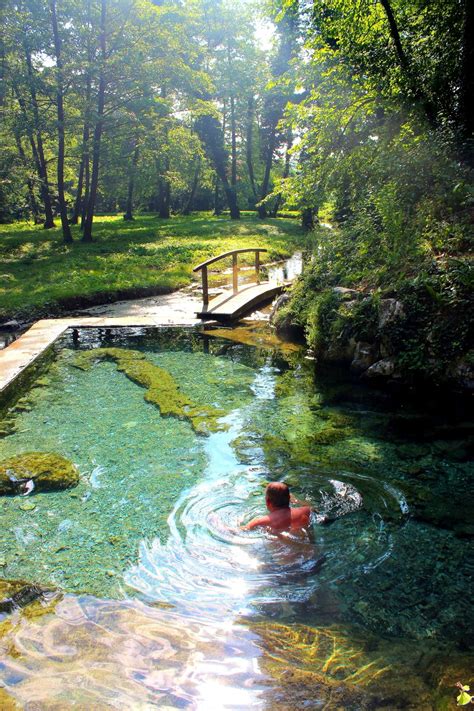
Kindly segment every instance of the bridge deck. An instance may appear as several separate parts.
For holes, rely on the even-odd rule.
[[[276,295],[280,293],[286,284],[271,284],[266,282],[258,284],[248,284],[240,289],[237,293],[233,293],[233,290],[228,290],[211,300],[207,305],[203,305],[201,311],[195,312],[200,319],[232,320],[239,318],[259,304],[263,304],[269,301]]]

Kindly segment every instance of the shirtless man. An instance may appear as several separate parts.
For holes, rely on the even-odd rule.
[[[266,527],[276,534],[285,531],[298,531],[308,528],[310,524],[311,507],[307,505],[300,506],[296,508],[290,508],[290,501],[293,503],[299,503],[294,497],[290,497],[290,493],[288,485],[282,482],[274,482],[267,485],[265,497],[266,505],[269,512],[268,515],[255,518],[245,525],[241,527],[241,530],[250,530],[260,527]]]

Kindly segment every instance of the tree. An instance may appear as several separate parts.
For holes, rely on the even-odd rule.
[[[62,43],[61,36],[59,31],[56,7],[56,0],[50,0],[50,8],[56,65],[56,96],[57,118],[58,145],[57,164],[57,179],[58,199],[64,242],[69,244],[73,241],[68,219],[64,185],[65,134],[64,91],[64,72],[62,52]]]

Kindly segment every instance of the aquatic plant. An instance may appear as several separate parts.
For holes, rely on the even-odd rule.
[[[225,414],[222,410],[209,406],[200,405],[194,402],[181,391],[178,384],[168,371],[155,365],[146,359],[144,354],[138,351],[112,347],[80,352],[73,363],[74,366],[83,370],[87,370],[95,363],[106,360],[115,362],[119,371],[124,373],[130,380],[147,389],[144,398],[159,409],[162,416],[172,416],[182,419],[188,420],[196,433],[203,434],[226,429],[226,426],[217,420]]]
[[[20,493],[22,486],[29,484],[30,490],[35,489],[39,491],[51,491],[69,488],[78,484],[79,480],[79,473],[76,467],[67,459],[57,454],[38,452],[29,452],[9,458],[0,463],[0,495]]]

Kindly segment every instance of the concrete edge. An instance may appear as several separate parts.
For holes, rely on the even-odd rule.
[[[105,317],[80,317],[56,319],[43,319],[36,322],[19,338],[0,352],[0,397],[4,396],[6,392],[23,373],[31,366],[53,345],[56,340],[70,328],[77,327],[134,327],[145,326],[156,327],[160,325],[151,317],[138,316],[117,318]]]

